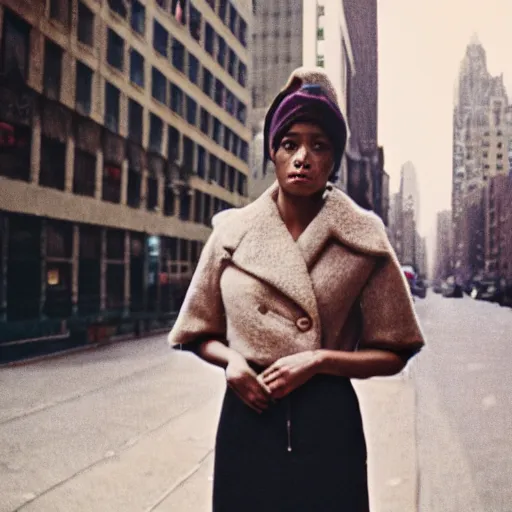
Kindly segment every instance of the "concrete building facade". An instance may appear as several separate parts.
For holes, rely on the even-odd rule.
[[[452,229],[452,215],[450,210],[445,210],[447,211],[438,212],[437,216],[436,233],[436,249],[435,258],[434,279],[439,280],[444,280],[452,275],[452,238],[453,234]]]
[[[15,343],[21,338],[67,337],[74,328],[81,330],[88,341],[167,325],[169,315],[175,311],[209,233],[211,216],[220,209],[247,204],[248,149],[251,133],[248,121],[250,106],[248,38],[253,13],[249,1],[199,0],[72,0],[4,1],[0,7],[1,42],[0,122],[0,339]]]

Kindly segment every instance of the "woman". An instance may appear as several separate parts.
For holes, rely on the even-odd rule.
[[[403,369],[408,359],[422,348],[423,340],[406,282],[379,217],[364,210],[329,182],[338,168],[345,148],[347,129],[332,86],[323,71],[299,69],[293,73],[286,88],[276,98],[265,119],[265,156],[274,162],[277,180],[260,198],[244,208],[225,211],[215,217],[214,229],[203,251],[179,315],[169,337],[170,344],[193,350],[206,361],[225,368],[227,384],[217,435],[215,463],[213,508],[215,512],[368,511],[366,448],[358,402],[349,379],[395,374]]]

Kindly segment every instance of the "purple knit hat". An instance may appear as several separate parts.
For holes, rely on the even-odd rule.
[[[277,149],[282,139],[293,124],[300,122],[310,122],[322,127],[334,147],[334,174],[338,171],[345,148],[347,137],[347,127],[343,116],[337,104],[333,101],[328,93],[318,84],[302,83],[299,88],[289,91],[276,101],[267,116],[265,130],[264,167],[270,158],[270,152]]]

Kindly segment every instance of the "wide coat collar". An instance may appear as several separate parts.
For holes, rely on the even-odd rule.
[[[315,321],[319,321],[318,307],[309,272],[324,248],[327,241],[334,238],[352,250],[374,256],[385,256],[390,254],[390,247],[383,224],[375,214],[362,209],[356,203],[340,190],[329,184],[324,195],[325,202],[319,212],[298,239],[294,241],[280,215],[275,199],[278,188],[277,181],[254,202],[239,210],[233,210],[234,215],[227,215],[223,233],[224,247],[230,254],[230,258],[235,265],[244,271],[266,282],[297,303]]]

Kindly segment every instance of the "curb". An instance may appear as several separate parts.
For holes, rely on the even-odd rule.
[[[137,341],[157,337],[169,332],[169,328],[151,331],[144,336],[130,336],[132,335],[118,337],[107,341],[76,347],[34,357],[25,358],[17,361],[13,361],[6,363],[0,363],[0,369],[5,368],[9,368],[22,366],[26,366],[47,360],[51,360],[63,358],[72,355],[96,350],[125,342]]]

